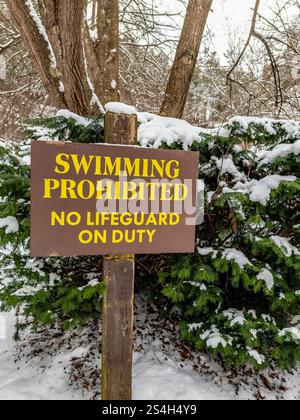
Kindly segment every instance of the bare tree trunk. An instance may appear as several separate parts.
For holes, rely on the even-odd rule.
[[[100,102],[117,101],[119,97],[119,0],[95,0],[93,11],[96,15],[98,34],[98,39],[92,39],[84,19],[87,4],[86,0],[33,0],[20,1],[16,0],[6,0],[7,5],[16,23],[16,26],[27,46],[36,68],[53,105],[59,108],[66,108],[80,115],[97,114],[102,108]]]
[[[96,22],[96,18],[97,4],[97,0],[92,0],[92,19],[91,17],[92,22],[92,26],[94,26]]]
[[[190,0],[188,5],[186,17],[179,42],[174,62],[171,71],[163,103],[160,112],[162,116],[181,118],[183,114],[187,96],[190,86],[195,68],[205,27],[210,9],[212,4],[212,0]]]
[[[92,94],[87,79],[82,37],[83,20],[86,0],[58,0],[58,11],[60,34],[61,42],[62,46],[61,50],[62,54],[62,78],[65,90],[65,96],[69,109],[79,114],[83,114],[87,115],[91,110],[91,104]]]
[[[49,47],[47,42],[43,35],[40,32],[24,1],[7,0],[6,3],[15,21],[16,26],[20,33],[29,51],[36,68],[42,80],[44,86],[51,99],[53,105],[59,108],[63,108],[67,107],[63,94],[59,89],[60,76],[51,62]]]
[[[119,0],[98,0],[98,4],[97,13],[98,11],[97,22],[98,32],[99,38],[95,47],[95,52],[99,68],[99,81],[95,84],[96,91],[102,102],[104,104],[110,101],[118,101],[120,97],[119,88]]]

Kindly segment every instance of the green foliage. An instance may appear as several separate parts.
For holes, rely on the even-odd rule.
[[[102,114],[98,117],[81,118],[67,111],[64,112],[68,118],[62,116],[54,117],[46,119],[42,118],[30,120],[26,122],[26,133],[27,137],[33,140],[40,140],[44,139],[66,141],[81,143],[99,143],[104,142],[104,118]]]
[[[181,318],[180,327],[183,339],[200,351],[205,351],[229,366],[240,366],[250,364],[259,369],[274,363],[283,368],[292,367],[300,358],[300,176],[299,153],[271,154],[279,146],[292,144],[299,140],[297,129],[289,130],[296,123],[279,122],[267,123],[263,120],[255,120],[246,124],[236,118],[219,132],[203,133],[189,149],[200,151],[201,177],[205,182],[205,222],[197,228],[197,251],[190,255],[146,256],[138,260],[137,289],[162,308],[166,315],[175,307],[180,310]],[[102,261],[98,258],[77,258],[31,259],[28,251],[29,225],[29,166],[30,140],[16,146],[1,145],[0,153],[0,220],[10,217],[15,218],[19,226],[18,232],[7,232],[6,225],[0,229],[0,300],[4,309],[17,308],[25,317],[25,322],[53,324],[59,317],[67,329],[90,317],[98,317],[104,290],[99,271]],[[33,122],[29,131],[30,138],[103,143],[103,117],[81,124],[71,117],[58,117]],[[164,144],[165,148],[184,148],[180,143],[170,145]],[[267,152],[264,156],[274,157],[261,160],[262,152]]]
[[[23,315],[21,324],[31,322],[33,326],[43,323],[53,325],[58,318],[64,322],[64,327],[69,328],[82,322],[91,317],[99,317],[104,289],[102,281],[100,257],[31,259],[29,250],[30,214],[30,150],[31,140],[27,140],[19,145],[1,144],[0,149],[0,222],[8,217],[13,218],[17,221],[18,228],[16,232],[7,233],[5,225],[0,231],[0,310],[10,310],[16,307]],[[41,138],[55,140],[59,138],[66,141],[81,140],[85,142],[103,140],[103,130],[100,118],[85,126],[76,126],[74,120],[60,117],[39,121],[44,125],[35,129],[35,135],[29,130],[30,135],[37,139]],[[35,119],[34,124],[39,122]]]

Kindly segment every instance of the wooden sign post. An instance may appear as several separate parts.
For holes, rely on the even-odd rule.
[[[128,255],[112,256],[105,256],[103,266],[103,274],[106,291],[103,303],[102,326],[102,400],[132,400],[132,363],[133,341],[134,291],[135,265],[135,257],[133,253]],[[117,114],[113,113],[107,113],[105,117],[105,142],[111,144],[123,144],[132,145],[136,144],[137,138],[137,119],[136,115]]]

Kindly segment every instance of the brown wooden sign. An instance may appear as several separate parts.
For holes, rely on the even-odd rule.
[[[196,212],[199,153],[189,152],[148,149],[138,147],[37,141],[32,144],[31,212],[31,255],[35,257],[52,256],[105,255],[159,253],[186,253],[195,251],[195,225],[189,222]]]

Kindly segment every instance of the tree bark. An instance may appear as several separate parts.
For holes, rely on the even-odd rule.
[[[64,90],[64,96],[69,110],[82,115],[86,115],[94,112],[91,105],[92,92],[88,83],[84,53],[84,47],[82,39],[83,29],[83,20],[86,2],[85,0],[39,0],[39,8],[44,26],[46,30],[56,58],[61,75],[61,79]]]
[[[97,25],[99,38],[96,43],[95,48],[95,52],[99,68],[99,80],[95,84],[96,92],[103,104],[112,101],[119,101],[120,96],[119,89],[119,0],[98,0],[97,17]]]
[[[7,0],[7,5],[16,23],[18,29],[27,46],[37,70],[53,105],[59,108],[66,108],[80,115],[87,115],[95,112],[91,104],[92,92],[87,80],[83,49],[82,35],[83,19],[86,0],[38,0],[40,18],[37,13],[35,18],[31,12],[29,4],[23,1]],[[38,26],[37,19],[41,19],[42,25]],[[55,58],[55,66],[54,64],[52,54]]]
[[[24,1],[6,0],[6,3],[15,22],[16,26],[22,37],[27,47],[37,71],[39,72],[40,77],[53,105],[59,108],[67,108],[63,93],[59,89],[60,76],[57,69],[53,68],[51,63],[49,47],[47,42],[39,30]]]
[[[183,28],[177,49],[175,59],[171,71],[163,103],[159,115],[177,118],[182,118],[187,96],[190,86],[197,61],[201,43],[209,12],[212,4],[212,0],[190,0],[188,6]]]
[[[87,79],[82,37],[83,21],[85,6],[85,0],[58,0],[59,5],[58,10],[60,33],[62,48],[62,77],[65,89],[65,97],[70,110],[76,113],[87,115],[91,110],[92,92],[88,84]]]

